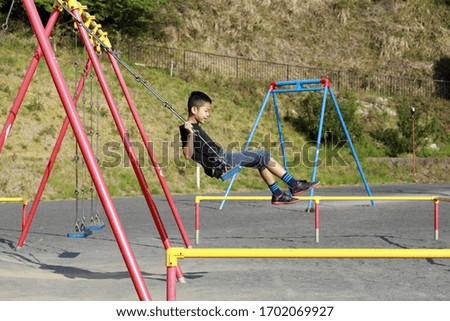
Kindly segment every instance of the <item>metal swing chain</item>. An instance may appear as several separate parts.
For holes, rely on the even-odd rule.
[[[1,45],[4,35],[6,32],[8,28],[8,24],[11,13],[15,2],[15,0],[12,0],[10,8],[6,18],[5,24],[4,22],[1,27],[2,29],[0,36],[0,43]]]
[[[125,62],[120,58],[119,54],[114,51],[108,46],[90,29],[79,19],[75,16],[67,6],[63,2],[62,6],[66,12],[71,15],[74,20],[82,27],[101,45],[105,52],[110,54],[126,69],[134,76],[135,80],[139,82],[149,91],[162,103],[164,107],[168,109],[178,118],[184,123],[187,121],[176,111],[172,105],[161,96],[160,96],[158,92],[151,87],[146,80],[145,80],[136,72]],[[226,162],[225,158],[216,151],[204,138],[200,136],[197,130],[194,130],[194,134],[201,139],[204,144],[213,152],[219,161],[227,167],[231,168],[232,166]]]
[[[90,126],[89,130],[90,140],[91,146],[93,146],[94,133],[93,124],[93,110],[94,106],[93,93],[93,75],[91,72],[90,77],[90,103],[89,101]],[[91,176],[90,185],[90,210],[91,208],[90,218],[91,224],[93,224],[95,219],[94,216],[94,192],[95,190],[93,181]],[[97,158],[98,154],[96,152],[95,156],[97,160]]]
[[[75,230],[76,232],[80,232],[79,221],[80,223],[79,216],[79,163],[80,159],[78,149],[78,143],[76,139],[75,140],[75,154],[74,158],[75,164],[75,214],[76,217],[75,222]],[[74,37],[75,47],[74,72],[75,72],[74,80],[75,84],[75,89],[77,84],[78,66],[78,45],[77,38],[76,36]]]
[[[81,159],[81,198],[82,216],[82,220],[83,224],[84,224],[86,220],[85,213],[85,199],[86,195],[85,184],[85,178],[86,166],[85,161],[83,156]],[[84,88],[82,98],[82,120],[83,128],[85,131],[86,121],[86,91]]]
[[[100,109],[99,96],[99,91],[97,86],[96,95],[96,134],[95,132],[96,138],[96,160],[98,164],[99,162],[99,156],[98,158],[99,152],[99,138],[100,134],[99,127]],[[95,219],[97,223],[100,222],[99,213],[99,202],[98,193],[96,193],[95,202],[95,211],[96,211],[95,215]]]

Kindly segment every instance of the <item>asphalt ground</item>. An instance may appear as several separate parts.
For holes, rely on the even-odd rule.
[[[450,203],[440,202],[440,223],[439,240],[434,240],[433,201],[377,201],[373,207],[369,201],[323,201],[320,205],[321,223],[319,243],[315,243],[314,214],[305,211],[308,202],[303,201],[292,205],[274,206],[265,201],[228,201],[222,210],[218,210],[219,202],[201,202],[201,224],[200,243],[195,246],[194,219],[194,195],[175,195],[174,200],[194,248],[381,248],[385,249],[430,248],[450,248]],[[441,301],[450,299],[450,260],[431,259],[187,259],[179,261],[186,283],[177,283],[177,301],[346,301],[350,300],[393,301]],[[66,234],[72,230],[75,217],[75,201],[50,201],[41,202],[23,247],[15,249],[21,230],[21,203],[0,203],[0,301],[62,301],[132,301],[138,298],[118,246],[102,210],[101,217],[107,224],[105,228],[85,238],[68,238]],[[165,251],[143,197],[113,199],[119,216],[153,301],[166,299],[166,280]],[[427,184],[371,186],[373,196],[432,195],[450,197],[450,184],[428,185]],[[184,247],[183,241],[164,197],[158,196],[155,200],[173,247]],[[318,186],[314,195],[367,195],[364,186],[325,188]],[[85,216],[90,217],[90,203],[85,201]],[[268,195],[266,192],[250,195]]]

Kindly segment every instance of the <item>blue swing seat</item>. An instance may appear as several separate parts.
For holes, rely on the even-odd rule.
[[[236,174],[242,170],[242,166],[240,165],[238,165],[220,177],[221,180],[224,181],[225,181]]]
[[[101,222],[97,223],[99,224],[85,225],[85,229],[90,231],[95,230],[100,230],[104,228],[105,226],[105,224]]]
[[[84,230],[86,231],[73,232],[69,232],[67,233],[67,237],[72,238],[85,238],[93,233],[90,231],[88,231]]]

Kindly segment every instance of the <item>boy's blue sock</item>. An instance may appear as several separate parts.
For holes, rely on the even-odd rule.
[[[298,183],[298,181],[291,176],[287,171],[281,178],[283,181],[291,187],[295,187]]]
[[[274,195],[277,197],[281,195],[282,194],[282,190],[281,190],[276,182],[274,184],[270,185],[269,184],[269,188],[273,194]]]

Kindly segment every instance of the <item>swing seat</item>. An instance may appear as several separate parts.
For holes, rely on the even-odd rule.
[[[97,212],[96,216],[92,215],[90,220],[90,224],[85,224],[84,227],[87,230],[100,230],[104,228],[105,227],[105,223],[102,222],[99,217],[99,213]]]
[[[90,231],[95,230],[100,230],[104,228],[105,226],[105,224],[101,222],[97,223],[99,224],[85,225],[85,229]]]
[[[220,179],[223,181],[225,181],[231,177],[238,173],[242,170],[242,166],[240,165],[239,165],[235,167],[221,176]]]
[[[85,238],[93,233],[90,231],[88,231],[84,230],[86,231],[73,232],[69,232],[67,233],[67,237],[72,238]]]
[[[78,218],[75,222],[75,227],[71,231],[67,233],[67,237],[72,238],[85,238],[89,235],[93,233],[92,232],[88,230],[86,230],[84,222],[83,224]]]

